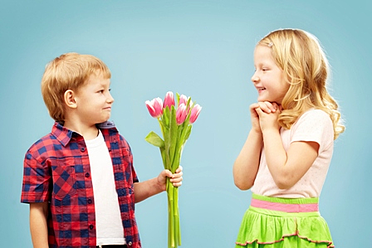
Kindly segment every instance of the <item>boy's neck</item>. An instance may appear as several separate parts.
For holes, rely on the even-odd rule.
[[[76,123],[65,120],[64,127],[79,134],[83,136],[85,140],[89,140],[93,139],[97,137],[99,132],[97,126],[95,125],[84,125],[80,123]]]

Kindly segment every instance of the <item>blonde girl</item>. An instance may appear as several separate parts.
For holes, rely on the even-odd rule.
[[[244,215],[236,242],[236,248],[247,247],[325,247],[334,247],[327,223],[320,215],[318,209],[318,201],[332,157],[334,141],[344,130],[336,102],[327,91],[326,85],[329,68],[327,59],[316,37],[306,31],[295,29],[281,29],[270,33],[258,42],[254,52],[254,60],[255,72],[251,79],[258,92],[258,102],[250,105],[250,113],[252,126],[246,141],[233,166],[233,173],[235,185],[242,190],[252,189],[251,205]]]

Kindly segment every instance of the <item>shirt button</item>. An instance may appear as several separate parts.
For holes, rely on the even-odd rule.
[[[87,178],[89,178],[90,174],[88,173],[86,173],[85,176]]]
[[[79,150],[81,150],[81,152],[85,152],[85,147],[83,147]]]
[[[92,199],[88,199],[87,202],[88,204],[92,204]]]
[[[130,240],[128,243],[128,246],[132,246],[132,242]]]
[[[89,229],[92,230],[94,229],[94,226],[93,225],[89,225]]]

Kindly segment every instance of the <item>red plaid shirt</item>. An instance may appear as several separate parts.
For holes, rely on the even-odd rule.
[[[89,248],[96,247],[96,231],[94,199],[88,153],[83,137],[78,134],[67,129],[58,123],[55,123],[50,134],[45,136],[32,145],[25,155],[23,183],[21,201],[25,203],[49,202],[50,213],[48,219],[48,225],[49,247]],[[124,234],[128,247],[140,248],[141,244],[135,218],[134,189],[133,183],[138,181],[132,162],[132,155],[130,147],[124,138],[120,135],[112,122],[108,122],[99,125],[112,159],[113,170],[120,208]]]

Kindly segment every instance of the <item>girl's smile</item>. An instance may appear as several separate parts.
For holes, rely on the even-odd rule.
[[[281,103],[290,85],[285,81],[285,74],[282,69],[277,66],[271,53],[271,48],[266,46],[258,45],[255,50],[254,55],[254,63],[256,71],[255,72],[251,79],[254,85],[258,92],[258,101],[265,101]]]

